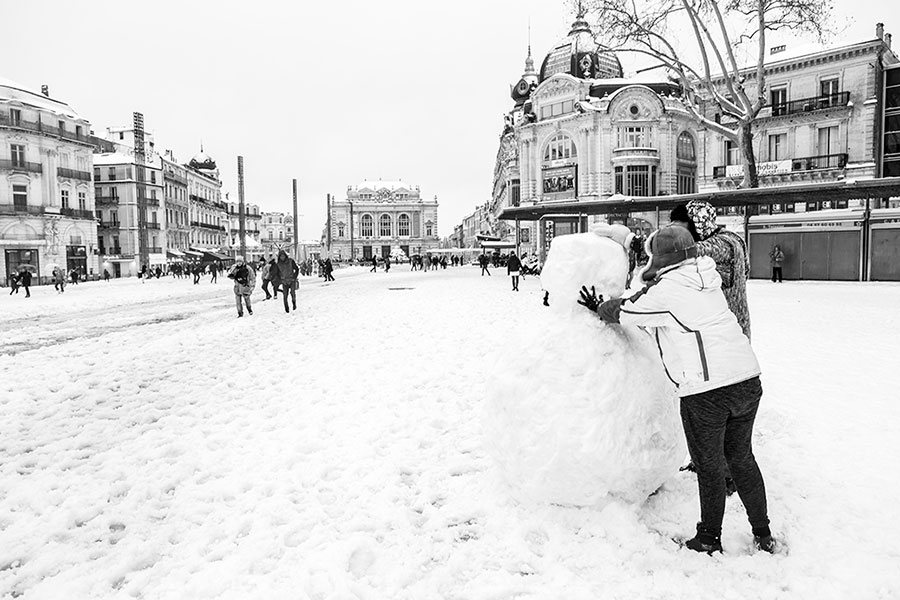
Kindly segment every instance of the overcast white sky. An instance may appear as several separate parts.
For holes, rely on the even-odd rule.
[[[106,127],[131,123],[132,111],[141,111],[161,150],[172,149],[179,160],[186,163],[203,145],[218,162],[226,191],[237,197],[237,154],[245,157],[245,199],[267,211],[290,211],[292,177],[300,181],[301,237],[317,240],[324,223],[326,193],[344,197],[347,187],[369,179],[400,180],[421,186],[423,197],[439,197],[439,234],[450,235],[453,226],[490,198],[494,162],[503,113],[511,108],[509,87],[523,72],[529,17],[536,68],[548,50],[566,35],[572,20],[571,3],[561,0],[461,0],[442,2],[415,0],[271,1],[197,1],[160,0],[144,3],[109,0],[74,2],[66,0],[0,0],[0,75],[35,89],[48,83],[52,96],[72,105],[102,134]],[[855,41],[874,38],[874,22],[885,21],[887,31],[900,35],[895,11],[879,0],[836,0],[836,24],[847,27],[840,37]],[[635,65],[622,56],[627,74]]]

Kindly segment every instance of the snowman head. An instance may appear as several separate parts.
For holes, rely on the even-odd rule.
[[[621,297],[624,293],[628,269],[628,260],[627,253],[621,244],[608,237],[601,237],[594,233],[583,233],[560,236],[553,239],[545,264],[541,272],[541,282],[543,289],[549,293],[550,306],[556,311],[567,312],[584,312],[584,307],[578,304],[580,288],[585,285],[589,290],[593,285],[598,295],[602,294],[605,300]]]

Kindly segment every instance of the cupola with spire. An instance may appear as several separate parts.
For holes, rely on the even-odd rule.
[[[621,63],[613,51],[597,42],[585,17],[585,12],[579,1],[578,13],[567,37],[552,49],[545,58],[542,64],[539,78],[541,82],[558,73],[566,73],[581,79],[600,79],[621,78],[623,74]]]
[[[199,153],[192,158],[189,163],[189,166],[195,169],[210,171],[215,171],[217,167],[215,160],[205,153],[201,144]]]
[[[517,106],[522,105],[530,97],[531,93],[538,83],[538,75],[534,68],[534,63],[532,56],[530,38],[530,23],[529,25],[529,35],[527,55],[525,62],[525,69],[520,79],[515,86],[511,86],[511,96]]]

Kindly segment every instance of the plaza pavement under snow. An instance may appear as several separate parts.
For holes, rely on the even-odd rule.
[[[679,472],[642,506],[611,503],[601,509],[519,504],[513,501],[483,447],[480,417],[485,391],[501,353],[515,353],[516,332],[545,316],[538,279],[525,278],[517,295],[499,269],[488,279],[472,266],[422,274],[400,264],[387,273],[358,268],[338,270],[331,285],[306,277],[299,293],[300,312],[286,315],[279,304],[254,293],[254,315],[236,319],[230,282],[129,279],[69,286],[63,295],[48,287],[33,288],[33,298],[0,295],[0,596],[32,599],[133,598],[489,599],[704,598],[889,599],[900,595],[900,522],[896,465],[900,447],[900,369],[897,365],[900,284],[751,281],[749,288],[754,346],[762,365],[764,391],[753,445],[766,479],[773,528],[788,550],[775,556],[751,552],[750,533],[738,497],[728,500],[722,555],[711,557],[679,549],[669,537],[691,534],[698,515],[695,476]]]

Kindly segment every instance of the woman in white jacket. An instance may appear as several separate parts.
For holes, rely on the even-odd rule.
[[[684,543],[688,548],[700,552],[721,551],[721,528],[725,504],[724,455],[748,515],[757,548],[774,552],[775,544],[770,532],[764,482],[752,451],[752,429],[761,396],[760,367],[748,340],[728,306],[721,290],[721,280],[711,257],[697,257],[693,238],[684,227],[668,226],[656,232],[649,241],[652,259],[646,279],[652,282],[631,298],[610,300],[601,304],[583,289],[583,304],[594,309],[604,321],[647,327],[655,337],[666,372],[679,389],[682,421],[692,461],[697,471],[701,510],[696,536]]]

